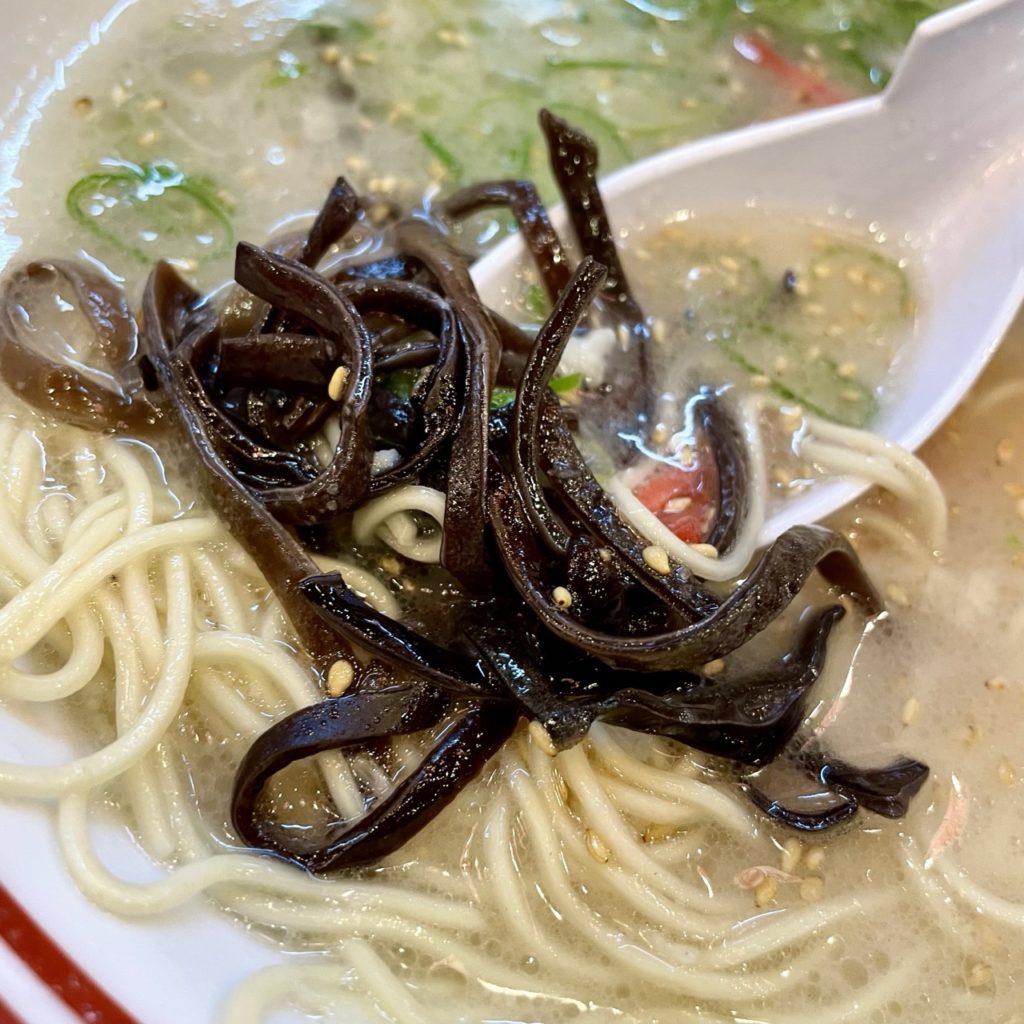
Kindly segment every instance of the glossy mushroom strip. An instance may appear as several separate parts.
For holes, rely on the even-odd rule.
[[[574,272],[532,185],[504,182],[473,186],[440,205],[453,218],[497,202],[513,208],[553,299],[553,312],[534,335],[485,305],[445,230],[424,211],[394,222],[373,245],[374,260],[317,271],[330,247],[361,222],[359,197],[339,178],[304,242],[272,250],[239,245],[234,276],[250,297],[222,314],[164,263],[155,267],[144,295],[141,334],[117,286],[72,263],[33,264],[9,279],[0,311],[0,372],[34,405],[83,427],[149,435],[194,455],[182,461],[198,489],[258,564],[320,673],[344,660],[352,678],[345,692],[282,719],[257,740],[237,772],[232,815],[242,839],[316,870],[334,870],[387,857],[444,807],[507,739],[521,716],[541,722],[556,750],[578,743],[595,720],[675,739],[734,764],[733,779],[768,816],[797,828],[825,828],[864,807],[881,814],[901,814],[928,769],[909,760],[868,772],[812,751],[791,752],[841,610],[837,593],[854,596],[866,615],[879,610],[878,597],[846,540],[822,526],[795,527],[782,535],[730,584],[709,586],[625,523],[588,462],[582,421],[642,432],[649,370],[645,320],[627,285],[596,185],[597,152],[590,139],[558,119],[543,114],[552,160],[584,257]],[[277,772],[327,749],[387,758],[391,737],[418,735],[422,757],[360,815],[331,825],[320,836],[268,819],[263,792]],[[353,556],[354,514],[370,499],[391,503],[377,530],[431,533],[427,586],[402,583],[403,619],[370,608],[337,574],[321,574],[308,549]],[[688,400],[701,446],[714,462],[717,494],[700,539],[727,553],[748,518],[750,455],[725,398],[702,389]],[[26,286],[69,293],[95,333],[96,371],[58,363],[30,348],[20,318]],[[569,344],[589,344],[584,322],[610,325],[620,332],[607,379],[559,389],[557,374]],[[789,757],[833,796],[827,806],[795,809],[765,795],[759,769]],[[779,619],[782,648],[711,676],[703,666],[743,647]],[[780,621],[816,569],[834,589],[827,601]],[[406,484],[429,494],[433,527],[424,525]]]
[[[142,376],[135,362],[139,332],[122,291],[111,281],[90,268],[66,259],[31,263],[8,276],[0,300],[0,375],[16,393],[39,410],[57,413],[62,419],[86,429],[115,429],[145,434],[156,415],[142,388]],[[87,322],[90,333],[86,347],[79,338],[71,347],[81,347],[95,363],[86,369],[40,351],[33,336],[35,316],[52,315],[54,302],[63,296]]]
[[[550,301],[554,303],[569,283],[571,272],[566,252],[552,224],[535,186],[530,181],[500,181],[482,183],[464,188],[446,199],[440,206],[440,212],[449,218],[458,219],[489,207],[504,206],[511,210],[524,240],[533,258],[539,275]]]

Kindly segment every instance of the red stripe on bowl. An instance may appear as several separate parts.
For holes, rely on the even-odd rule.
[[[21,1018],[17,1017],[4,1002],[0,998],[0,1024],[24,1024]]]
[[[89,1024],[139,1024],[136,1020],[125,1011],[85,973],[48,937],[15,900],[8,890],[0,884],[0,936],[41,981],[48,986],[62,1002]],[[0,1002],[0,1024],[21,1024],[23,1023]]]

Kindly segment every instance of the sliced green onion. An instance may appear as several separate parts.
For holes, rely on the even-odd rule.
[[[294,54],[288,51],[282,51],[277,56],[274,72],[267,78],[264,84],[268,87],[277,87],[297,80],[306,74],[310,68]]]
[[[192,258],[202,261],[223,257],[231,251],[233,232],[228,207],[217,195],[215,185],[208,179],[189,176],[170,162],[153,162],[141,166],[119,161],[106,170],[85,176],[72,185],[66,198],[66,208],[70,216],[85,229],[140,262],[148,263],[157,258]]]
[[[546,318],[550,310],[550,304],[543,288],[538,283],[532,283],[525,289],[523,301],[527,312],[539,320]]]
[[[513,388],[501,386],[494,387],[491,395],[490,406],[491,411],[495,411],[511,404],[515,399],[517,391]]]
[[[583,379],[583,375],[580,371],[575,373],[559,376],[552,378],[549,384],[550,388],[557,394],[565,394],[573,391],[577,389],[582,385]]]
[[[420,141],[431,154],[436,157],[449,174],[453,180],[457,182],[462,180],[464,172],[463,165],[445,145],[431,132],[423,129],[420,134]]]

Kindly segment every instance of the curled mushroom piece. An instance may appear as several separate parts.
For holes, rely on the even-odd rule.
[[[243,840],[319,872],[368,863],[393,853],[474,778],[523,717],[543,724],[555,751],[579,743],[595,720],[684,742],[734,765],[727,774],[768,817],[801,830],[831,827],[861,809],[899,816],[922,784],[928,768],[909,758],[866,771],[794,741],[825,662],[829,636],[841,616],[838,593],[856,598],[865,616],[879,611],[879,598],[846,540],[822,526],[794,526],[769,546],[730,583],[708,584],[637,533],[620,515],[587,459],[588,425],[613,434],[643,424],[650,372],[645,318],[626,281],[596,183],[597,151],[590,139],[560,119],[543,114],[551,161],[584,259],[573,269],[532,184],[519,182],[482,183],[459,192],[434,208],[454,219],[495,203],[513,209],[553,303],[548,320],[534,333],[484,304],[443,226],[425,210],[397,220],[370,247],[373,259],[317,270],[327,253],[359,220],[360,200],[340,178],[304,241],[283,254],[243,242],[234,268],[246,315],[205,300],[166,263],[155,266],[144,294],[141,333],[119,288],[94,272],[66,262],[34,263],[9,277],[0,304],[0,374],[33,405],[81,427],[152,436],[194,456],[180,461],[200,492],[258,564],[331,696],[282,718],[255,742],[238,770],[231,808]],[[425,754],[360,816],[327,825],[320,836],[270,819],[262,794],[276,773],[328,749],[386,758],[390,737],[417,735]],[[726,398],[703,388],[687,398],[701,445],[715,462],[718,498],[700,539],[725,553],[750,522],[751,457]],[[371,551],[382,516],[408,560],[392,571],[404,612],[400,621],[370,607],[336,574],[321,574],[310,552]],[[28,293],[44,300],[66,292],[91,327],[91,349],[63,362],[32,348],[26,327]],[[570,339],[587,345],[587,323],[614,327],[619,341],[602,386],[559,389],[557,375]],[[759,773],[780,759],[795,764],[829,795],[825,805],[772,799]],[[775,621],[781,642],[712,671],[708,665],[758,638]],[[822,608],[792,605],[816,571],[833,589]],[[344,687],[328,685],[329,668],[346,662]]]
[[[310,845],[280,829],[282,836],[270,833],[267,821],[259,815],[258,797],[272,776],[293,762],[327,750],[355,751],[373,740],[419,732],[441,722],[451,707],[443,691],[426,684],[397,685],[327,700],[296,713],[271,727],[251,747],[238,770],[232,801],[233,822],[241,837],[253,846],[268,848],[310,869],[323,872],[375,862],[400,848],[407,840],[441,812],[505,742],[515,725],[516,715],[502,702],[479,702],[457,710],[451,725],[435,740],[421,762],[385,796],[356,819],[332,828],[325,840]]]
[[[152,426],[156,415],[142,388],[142,376],[134,360],[138,343],[138,329],[121,290],[114,283],[88,267],[66,259],[31,263],[9,274],[0,297],[0,375],[19,396],[41,411],[56,413],[64,420],[84,428],[144,433]],[[43,353],[36,335],[46,329],[36,324],[36,317],[46,320],[48,303],[51,312],[66,290],[74,311],[86,320],[90,332],[86,343],[61,339],[72,350],[63,358]]]

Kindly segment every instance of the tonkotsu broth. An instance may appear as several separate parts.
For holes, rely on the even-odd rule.
[[[1014,414],[1024,392],[1024,334],[1017,329],[965,405],[923,453],[952,503],[949,542],[937,560],[916,541],[914,514],[874,495],[840,517],[889,600],[890,612],[861,638],[858,615],[848,615],[833,650],[812,725],[819,725],[844,682],[850,691],[829,733],[841,753],[875,760],[900,750],[928,761],[933,775],[904,821],[861,815],[852,827],[811,838],[768,826],[738,801],[715,769],[669,745],[602,728],[589,746],[549,759],[521,731],[480,780],[387,866],[317,888],[315,895],[266,888],[214,890],[215,899],[280,942],[283,951],[319,950],[310,958],[281,958],[288,975],[259,978],[229,1006],[232,1022],[261,1020],[268,1005],[333,1020],[508,1020],[827,1022],[938,1024],[1020,1022],[1022,853],[1020,717],[1024,710],[1024,576],[1024,426]],[[234,235],[258,240],[296,211],[313,207],[339,170],[372,190],[372,179],[405,174],[409,181],[378,182],[382,202],[419,194],[444,153],[459,159],[433,176],[510,173],[474,145],[458,150],[459,125],[447,122],[464,86],[454,73],[439,76],[441,95],[422,112],[432,141],[425,161],[421,122],[384,101],[372,126],[320,95],[310,62],[335,56],[283,41],[294,26],[270,19],[274,5],[251,5],[168,23],[166,9],[131,11],[96,52],[83,58],[28,139],[12,204],[23,257],[66,254],[79,244],[126,279],[133,297],[145,267],[62,215],[66,190],[101,159],[164,160],[217,182],[211,193],[231,206]],[[665,87],[665,117],[649,108],[653,91],[625,68],[588,67],[571,105],[601,90],[609,118],[626,120],[643,105],[647,130],[620,128],[633,156],[684,136],[787,108],[743,91],[750,68],[734,74],[726,46],[708,47],[712,12],[696,15],[690,27],[669,19],[618,18],[615,4],[594,5],[590,25],[561,5],[483,4],[489,83],[522,76],[539,42],[582,36],[594,54],[638,61],[664,46],[670,65],[698,95],[697,107],[678,103],[683,87]],[[73,431],[57,431],[4,395],[5,514],[26,515],[47,495],[39,542],[60,529],[61,484],[77,511],[111,482],[91,478],[89,464],[114,466],[118,449]],[[252,715],[265,721],[290,703],[263,699],[258,668],[219,653],[167,733],[168,773],[192,786],[206,828],[224,842],[225,790],[244,743],[204,697],[214,674],[255,702]],[[286,637],[251,566],[213,523],[199,553],[230,568],[241,602],[199,579],[193,613],[207,648],[218,642],[213,625],[236,618],[232,631]],[[429,33],[451,68],[477,59],[467,18],[410,4],[388,6],[397,41]],[[189,817],[172,822],[182,846],[162,853],[152,822],[132,818],[137,780],[100,790],[154,854],[178,871],[189,865]],[[375,35],[354,30],[352,83],[389,81],[390,50],[373,51]],[[83,751],[114,737],[111,692],[95,685],[69,702],[99,724]],[[758,865],[781,868],[797,879],[743,890],[736,872]],[[45,446],[49,477],[14,476],[26,449]],[[377,551],[365,562],[392,591],[409,576]],[[424,945],[447,903],[465,924],[447,940]],[[654,885],[639,895],[628,858],[643,856]],[[326,13],[373,23],[377,8],[352,4]],[[178,511],[153,473],[157,522]],[[379,919],[355,918],[383,892],[398,892]],[[298,913],[304,900],[327,908],[330,931]],[[196,268],[208,282],[223,279],[226,266],[217,259]],[[173,254],[197,261],[213,243],[199,242]],[[595,916],[585,928],[567,909],[576,900]],[[535,14],[541,25],[520,36],[508,28]],[[166,459],[174,488],[189,505],[171,457]],[[104,51],[125,54],[123,68],[103,62]],[[950,794],[961,793],[964,811],[949,816]],[[155,607],[173,619],[173,601],[160,595]],[[534,105],[527,92],[519,116],[531,123]],[[26,716],[22,702],[9,700],[2,712]],[[675,990],[658,973],[658,962],[671,966]],[[408,990],[379,981],[389,968]],[[808,939],[799,923],[814,919],[820,928]],[[153,560],[154,579],[175,569]],[[609,166],[619,158],[600,137]],[[307,100],[295,125],[295,95]],[[555,821],[551,834],[529,825]]]

